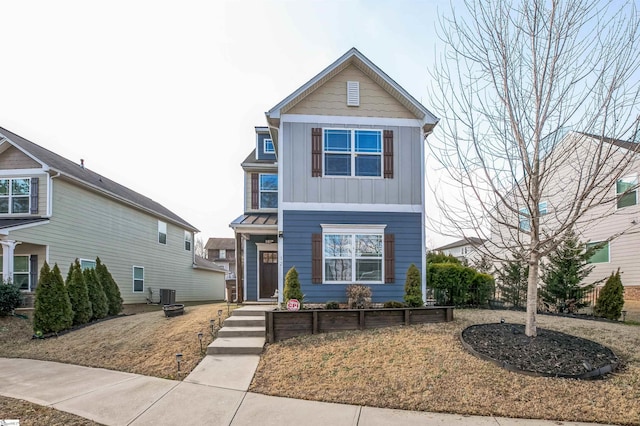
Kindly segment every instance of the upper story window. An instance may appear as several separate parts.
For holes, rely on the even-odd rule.
[[[530,215],[529,211],[527,207],[519,208],[520,215],[519,213],[519,226],[520,230],[527,232],[531,230]],[[547,201],[543,202],[540,202],[538,206],[539,212],[539,216],[543,216],[548,213],[547,206]]]
[[[324,176],[349,176],[382,177],[382,131],[378,130],[332,129],[324,129],[323,135],[324,159]]]
[[[30,211],[31,180],[28,178],[14,178],[12,179],[0,179],[0,213],[9,214],[14,214],[29,213]]]
[[[264,139],[263,144],[263,149],[264,153],[270,154],[275,153],[275,150],[274,145],[272,139]]]
[[[324,273],[323,282],[330,283],[382,283],[384,258],[383,251],[383,232],[371,230],[336,232],[332,230],[323,234],[323,257]]]
[[[262,209],[274,209],[278,207],[278,178],[277,174],[260,174],[259,181],[259,199],[260,203],[259,207]]]
[[[610,260],[609,243],[608,241],[597,242],[587,243],[587,248],[597,247],[595,252],[588,261],[588,263],[609,263]]]
[[[192,241],[192,236],[191,232],[188,231],[184,231],[184,236],[185,250],[187,251],[191,251]]]
[[[220,249],[219,252],[219,259],[226,259],[226,249]]]
[[[166,223],[162,221],[158,221],[158,243],[166,245],[167,241],[167,225]]]
[[[638,183],[637,176],[629,176],[621,178],[617,181],[616,186],[617,204],[617,208],[621,208],[631,206],[638,204],[637,193],[637,189]]]

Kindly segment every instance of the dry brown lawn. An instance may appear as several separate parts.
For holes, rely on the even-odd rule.
[[[51,426],[95,426],[100,424],[90,420],[68,413],[56,410],[52,408],[38,405],[25,401],[0,396],[0,420],[11,419],[15,419],[19,420],[21,426],[40,426],[44,425]]]
[[[32,321],[14,317],[0,318],[0,357],[28,358],[61,362],[116,370],[171,379],[180,379],[187,375],[202,359],[197,333],[203,332],[202,348],[206,350],[207,345],[212,342],[209,320],[218,318],[217,313],[220,308],[223,312],[222,321],[227,317],[227,305],[223,303],[186,306],[184,315],[170,318],[166,318],[160,307],[152,305],[125,306],[125,312],[143,312],[106,320],[56,337],[41,340],[32,338]],[[176,353],[182,353],[181,377],[177,373]]]
[[[455,322],[311,336],[293,339],[268,346],[261,360],[250,390],[271,395],[380,407],[465,414],[547,419],[562,421],[584,421],[636,425],[640,424],[640,326],[538,315],[538,326],[590,339],[610,347],[625,363],[624,369],[602,380],[588,381],[534,377],[506,371],[493,364],[476,358],[465,351],[459,340],[459,332],[470,324],[497,322],[503,317],[507,322],[524,323],[524,314],[519,312],[479,310],[455,310]]]

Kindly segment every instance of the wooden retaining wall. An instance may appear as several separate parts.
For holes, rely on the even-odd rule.
[[[444,307],[396,308],[372,309],[347,309],[325,310],[279,311],[265,311],[266,329],[266,341],[272,343],[297,336],[347,330],[360,330],[402,325],[445,322],[453,321],[453,307],[448,306]]]

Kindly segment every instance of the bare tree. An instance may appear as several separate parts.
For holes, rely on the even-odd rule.
[[[431,103],[443,119],[437,131],[430,158],[437,161],[449,184],[458,189],[457,198],[449,185],[446,189],[431,182],[442,219],[431,223],[433,230],[445,235],[483,238],[490,241],[479,249],[497,262],[507,260],[511,252],[522,251],[529,266],[526,325],[527,336],[536,336],[537,283],[540,260],[558,245],[568,230],[611,213],[611,208],[602,208],[615,197],[615,184],[630,167],[637,152],[636,144],[620,142],[633,138],[639,102],[640,20],[634,3],[570,0],[547,0],[497,1],[467,0],[464,14],[457,14],[452,5],[452,17],[440,19],[440,36],[446,47],[432,73],[434,82]]]
[[[195,246],[195,253],[196,255],[206,259],[208,257],[205,249],[205,245],[203,239],[200,237],[196,237]]]

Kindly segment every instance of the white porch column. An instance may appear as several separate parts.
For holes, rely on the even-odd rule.
[[[13,280],[14,268],[14,256],[15,246],[21,243],[14,240],[0,240],[0,244],[2,245],[3,259],[3,274],[2,278],[4,282],[8,282]]]

